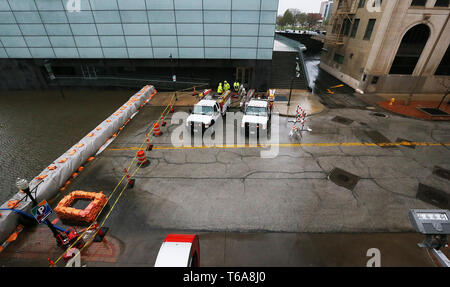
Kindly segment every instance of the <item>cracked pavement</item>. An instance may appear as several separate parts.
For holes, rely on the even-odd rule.
[[[436,208],[416,198],[418,184],[422,183],[446,191],[450,190],[449,181],[432,174],[434,166],[450,169],[449,157],[450,125],[446,122],[419,121],[391,115],[386,118],[372,116],[373,111],[361,109],[329,109],[308,118],[307,124],[313,132],[304,132],[300,140],[289,138],[288,134],[293,124],[289,118],[280,117],[279,152],[275,158],[261,158],[261,147],[173,148],[169,137],[176,127],[170,123],[171,113],[166,119],[167,125],[162,128],[163,136],[151,139],[155,149],[145,152],[152,164],[135,172],[135,188],[126,189],[105,224],[109,229],[106,244],[117,244],[111,258],[93,257],[91,253],[82,253],[89,266],[153,266],[161,243],[168,233],[194,233],[199,235],[202,248],[202,266],[364,266],[368,259],[365,252],[370,248],[379,248],[383,254],[382,266],[435,266],[425,251],[417,247],[423,236],[414,232],[408,218],[408,211],[413,208]],[[160,115],[162,107],[146,106],[124,129],[107,149],[86,166],[66,191],[49,201],[53,208],[63,196],[74,190],[101,191],[109,196],[130,164],[144,138]],[[0,257],[0,266],[46,266],[50,250],[56,256],[61,252],[52,242],[50,230],[39,226],[25,231]],[[377,131],[392,142],[400,138],[413,142],[432,142],[433,146],[406,146],[384,147],[363,144],[372,142],[366,131]],[[352,191],[337,185],[327,177],[334,168],[340,168],[361,178]],[[336,115],[354,120],[348,125],[331,121]],[[46,234],[42,242],[27,243],[35,234]],[[109,203],[110,208],[125,184],[123,181]],[[30,247],[40,244],[47,248],[40,253]],[[188,111],[189,107],[176,107],[176,111]],[[129,170],[132,174],[136,167],[135,162]]]
[[[314,143],[357,143],[372,142],[363,131],[377,131],[393,142],[399,137],[415,142],[450,143],[450,127],[448,123],[419,121],[390,115],[386,118],[372,116],[373,111],[357,109],[332,109],[308,118],[307,125],[313,130],[309,133],[304,132],[300,142],[312,146],[291,146],[279,147],[279,154],[273,159],[260,158],[261,148],[157,149],[171,146],[170,133],[177,127],[170,124],[170,118],[166,118],[167,126],[162,128],[163,136],[152,139],[155,149],[146,153],[152,164],[137,172],[135,187],[125,192],[123,197],[127,205],[119,205],[116,213],[153,228],[214,231],[318,232],[398,232],[413,231],[407,215],[410,208],[435,208],[430,204],[415,198],[419,182],[449,191],[449,182],[432,174],[432,168],[436,165],[449,169],[450,146],[417,146],[413,149],[405,146],[391,147],[367,146],[315,146]],[[95,191],[101,181],[103,191],[112,190],[137,151],[117,149],[139,146],[145,134],[160,115],[161,107],[145,107],[114,141],[74,183],[72,190],[78,189]],[[327,178],[332,169],[338,167],[356,175],[361,178],[352,191],[337,185]],[[286,118],[280,117],[280,144],[296,144],[299,140],[289,139],[288,134],[293,124]],[[353,123],[346,125],[330,121],[337,115],[352,119]],[[141,216],[126,213],[131,208]],[[189,109],[177,107],[177,111]]]

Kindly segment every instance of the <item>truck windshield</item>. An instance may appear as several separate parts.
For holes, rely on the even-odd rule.
[[[256,107],[248,106],[245,112],[246,115],[263,116],[267,116],[267,113],[266,108],[262,107]]]
[[[211,106],[203,106],[195,105],[193,110],[193,114],[202,115],[209,115],[213,114],[213,107]]]

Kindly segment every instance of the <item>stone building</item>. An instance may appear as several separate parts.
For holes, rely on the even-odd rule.
[[[360,92],[367,93],[444,93],[449,80],[449,52],[450,30],[449,17],[450,13],[449,0],[341,0],[335,2],[327,32],[320,67],[334,76]]]

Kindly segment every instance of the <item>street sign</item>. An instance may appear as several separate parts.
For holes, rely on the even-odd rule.
[[[51,208],[48,204],[46,200],[44,200],[32,209],[32,214],[35,218],[40,224],[44,222],[47,217],[52,213],[52,209]]]

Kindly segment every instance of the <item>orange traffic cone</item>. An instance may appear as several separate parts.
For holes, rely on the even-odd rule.
[[[161,114],[161,126],[165,126],[166,124],[165,120],[164,122],[164,117],[162,112]]]
[[[161,136],[162,134],[162,132],[161,131],[158,123],[154,123],[153,128],[153,136]]]
[[[149,138],[147,136],[146,142],[147,140],[147,151],[151,151],[153,147],[150,142]]]
[[[150,163],[147,159],[143,150],[139,150],[137,153],[137,158],[138,160],[137,165],[143,168],[147,167]]]

